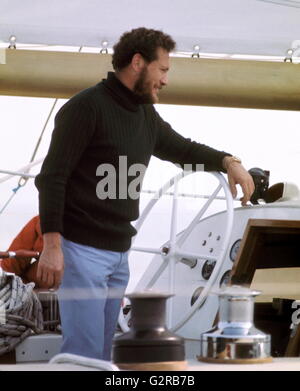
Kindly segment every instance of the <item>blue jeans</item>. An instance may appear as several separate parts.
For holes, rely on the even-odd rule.
[[[107,360],[111,360],[111,348],[120,309],[121,301],[129,280],[128,252],[122,253],[99,249],[75,243],[62,238],[62,248],[64,256],[64,273],[62,282],[58,292],[58,296],[63,337],[61,352],[81,355],[86,357]]]

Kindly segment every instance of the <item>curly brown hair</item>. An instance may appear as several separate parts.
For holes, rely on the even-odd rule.
[[[125,32],[121,37],[118,43],[113,47],[114,51],[112,58],[112,62],[113,68],[117,71],[119,71],[126,67],[131,61],[133,57],[136,53],[140,53],[147,62],[149,63],[157,59],[157,50],[159,47],[169,52],[175,48],[176,42],[168,35],[161,31],[142,27],[134,29],[129,32]]]

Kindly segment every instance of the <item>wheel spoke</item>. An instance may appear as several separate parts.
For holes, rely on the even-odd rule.
[[[178,182],[177,177],[174,183],[174,190],[172,206],[172,211],[170,227],[170,249],[174,248],[176,244],[177,222],[178,197]],[[169,293],[173,295],[175,292],[175,286],[176,264],[176,259],[174,255],[171,255],[168,261],[168,285]],[[173,314],[173,297],[170,298],[167,304],[167,323],[168,327],[171,327],[172,320]]]
[[[196,259],[214,260],[216,261],[218,258],[218,256],[213,256],[205,254],[200,254],[189,252],[182,251],[179,249],[174,251],[176,252],[175,253],[176,257],[182,257]]]
[[[203,215],[207,210],[211,204],[214,199],[216,198],[222,187],[221,183],[212,194],[209,198],[208,201],[204,204],[199,212],[190,224],[185,230],[183,234],[179,239],[177,244],[180,248],[194,228],[196,226]]]
[[[140,247],[135,246],[131,248],[131,251],[142,252],[156,254],[161,254],[161,250],[159,249],[152,248]]]
[[[163,262],[158,268],[154,274],[151,279],[148,283],[145,288],[145,290],[150,290],[153,286],[155,283],[167,266],[167,262]]]
[[[155,194],[146,207],[143,211],[140,217],[135,226],[136,230],[138,231],[142,225],[148,215],[154,206],[158,201],[167,191],[174,183],[178,182],[178,180],[186,176],[191,174],[193,172],[181,172],[178,174],[170,180],[165,183]],[[136,236],[135,236],[133,240],[135,240]]]

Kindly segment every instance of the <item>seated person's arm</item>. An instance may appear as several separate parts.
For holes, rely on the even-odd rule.
[[[8,251],[24,250],[37,251],[42,251],[35,248],[35,244],[38,237],[37,226],[39,223],[39,218],[40,217],[36,216],[29,221],[23,228],[15,238],[9,247]],[[21,259],[10,258],[2,259],[1,265],[2,269],[8,272],[12,272],[21,277],[26,270],[27,270],[31,263],[31,259],[27,258]]]

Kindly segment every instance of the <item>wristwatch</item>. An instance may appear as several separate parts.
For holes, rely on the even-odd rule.
[[[241,164],[242,162],[240,158],[235,156],[225,156],[226,160],[224,160],[224,168],[227,170],[230,165],[230,164],[234,163],[238,163]]]

